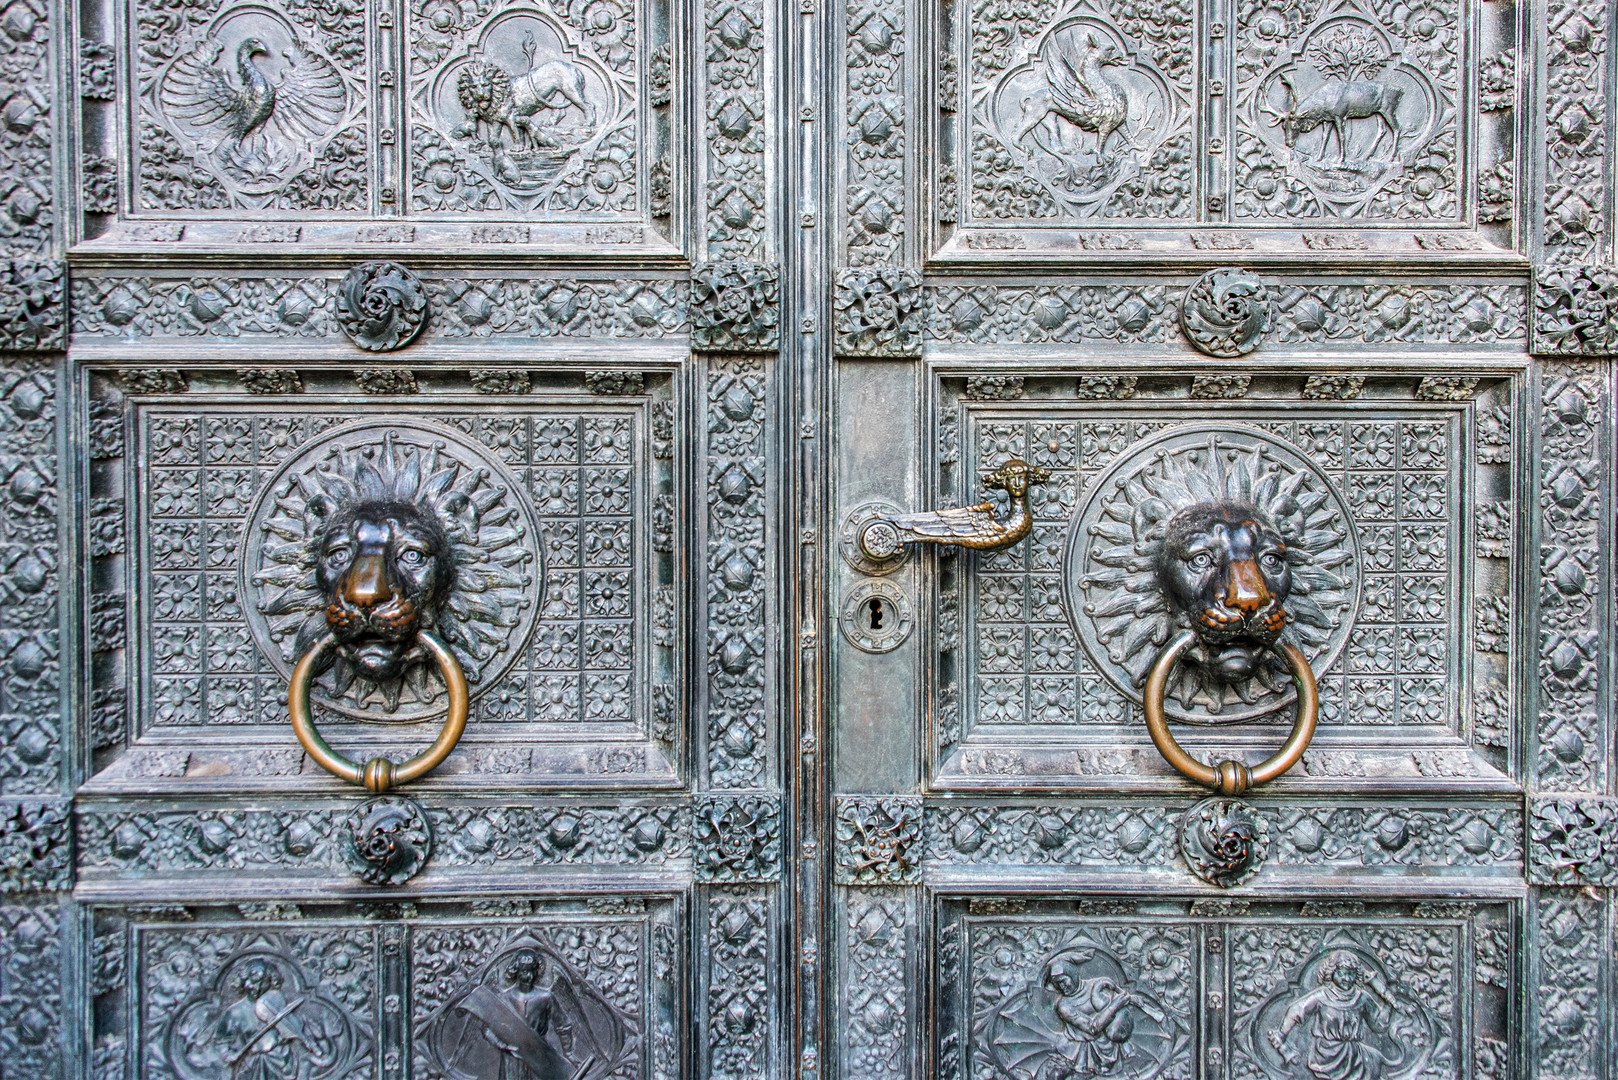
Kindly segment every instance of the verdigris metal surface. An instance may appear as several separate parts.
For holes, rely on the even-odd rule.
[[[1613,964],[1618,837],[1613,741],[1613,14],[1606,0],[1043,0],[343,1],[14,0],[0,14],[0,1075],[64,1080],[721,1077],[1617,1078]],[[1194,626],[1161,694],[1171,737],[1198,761],[1256,764],[1286,738],[1297,684],[1273,658],[1293,648],[1319,686],[1319,724],[1297,763],[1258,788],[1214,801],[1166,763],[1142,723],[1145,675]],[[330,775],[293,736],[287,698],[298,659],[308,658],[309,724],[380,796]],[[430,745],[450,715],[464,674],[466,730],[424,776],[389,771]]]

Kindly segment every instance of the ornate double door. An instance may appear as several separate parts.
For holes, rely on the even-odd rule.
[[[0,597],[0,1076],[7,1080],[822,1080],[1506,1080],[1618,1078],[1614,1049],[1613,364],[1610,9],[1605,0],[1038,0],[219,0],[15,0],[0,12]]]

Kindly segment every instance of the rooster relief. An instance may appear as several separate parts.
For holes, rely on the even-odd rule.
[[[312,166],[321,150],[354,119],[358,98],[339,69],[313,43],[300,41],[292,29],[263,11],[227,13],[195,41],[179,49],[157,78],[150,105],[204,171],[211,173],[244,205],[260,207],[295,176]]]
[[[1103,214],[1113,194],[1123,187],[1141,187],[1164,144],[1183,130],[1189,110],[1147,58],[1133,53],[1115,29],[1098,19],[1076,18],[1056,23],[1022,64],[1012,66],[991,88],[981,107],[997,140],[1031,177],[1047,189],[1053,201],[1073,216]]]

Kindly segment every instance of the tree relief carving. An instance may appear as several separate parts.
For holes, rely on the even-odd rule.
[[[1190,101],[1182,51],[1188,53],[1189,39],[1173,33],[1171,15],[1180,15],[1188,29],[1190,14],[1177,2],[1151,20],[1134,15],[1134,5],[1079,0],[1063,5],[1036,40],[1027,41],[1018,62],[1001,68],[992,49],[1002,30],[992,23],[975,24],[972,132],[973,212],[981,218],[1182,218],[1191,214]],[[1159,66],[1168,59],[1170,73]]]
[[[246,3],[229,6],[204,24],[162,44],[162,53],[143,51],[143,60],[154,65],[142,71],[144,129],[158,136],[141,140],[143,205],[162,210],[208,206],[207,187],[219,193],[213,205],[258,210],[285,206],[290,199],[296,208],[326,208],[331,191],[293,191],[293,182],[328,160],[327,150],[343,139],[336,156],[352,171],[347,184],[331,185],[332,176],[323,176],[316,188],[352,189],[341,208],[355,207],[364,186],[363,110],[366,94],[350,58],[337,55],[307,27],[301,27],[271,7]],[[141,11],[143,40],[161,20],[155,11]],[[202,187],[187,184],[198,175],[205,179]]]
[[[1301,217],[1459,221],[1459,138],[1456,115],[1462,30],[1454,1],[1415,4],[1330,0],[1322,4],[1277,6],[1258,0],[1242,0],[1238,11],[1235,164],[1237,194],[1234,208],[1237,219],[1293,219]]]
[[[1140,444],[1097,477],[1069,529],[1066,570],[1067,609],[1088,655],[1105,678],[1137,702],[1149,667],[1175,631],[1190,627],[1198,640],[1169,679],[1166,710],[1181,722],[1224,723],[1267,715],[1294,700],[1293,683],[1270,646],[1284,639],[1300,647],[1316,670],[1324,670],[1346,645],[1356,610],[1359,543],[1341,494],[1315,466],[1289,446],[1258,432],[1222,427],[1217,431],[1185,428]]]
[[[416,212],[567,214],[635,211],[639,148],[635,13],[613,0],[587,4],[532,5],[494,10],[490,4],[457,0],[413,0],[411,18],[412,207]]]
[[[1188,931],[1152,925],[1136,929],[1108,925],[1077,928],[1025,923],[1000,924],[987,920],[973,926],[970,973],[973,1057],[979,1065],[968,1075],[1027,1080],[1104,1076],[1135,1080],[1188,1074],[1193,1052],[1189,996],[1192,978]]]
[[[313,699],[320,704],[358,719],[409,722],[436,715],[447,707],[443,677],[416,638],[421,630],[441,636],[476,692],[488,690],[521,657],[535,620],[534,584],[543,579],[539,532],[518,483],[494,456],[446,426],[372,420],[337,427],[292,452],[262,490],[248,518],[240,588],[249,601],[248,623],[261,650],[283,674],[327,633],[335,635],[338,647],[316,678]]]

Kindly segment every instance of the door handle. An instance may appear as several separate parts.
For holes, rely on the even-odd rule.
[[[1284,661],[1297,689],[1297,714],[1291,733],[1279,750],[1254,768],[1229,759],[1211,767],[1189,756],[1170,733],[1163,703],[1170,673],[1182,654],[1198,640],[1195,631],[1185,629],[1168,643],[1148,672],[1143,692],[1143,707],[1148,731],[1159,752],[1169,764],[1187,778],[1229,796],[1241,795],[1253,786],[1277,778],[1298,762],[1311,739],[1318,719],[1319,695],[1312,669],[1302,651],[1290,642],[1278,641],[1270,646]]]
[[[360,764],[335,751],[320,734],[313,721],[310,706],[311,684],[322,657],[337,645],[336,635],[328,633],[313,644],[299,659],[293,671],[288,692],[289,717],[296,736],[312,760],[332,774],[377,793],[386,792],[429,773],[446,759],[464,732],[468,716],[468,686],[464,671],[450,650],[430,632],[417,631],[417,639],[438,666],[448,693],[448,714],[438,737],[425,751],[400,764],[379,756]]]
[[[994,517],[995,504],[991,501],[969,506],[911,514],[894,514],[877,510],[860,525],[855,541],[860,554],[879,564],[899,557],[905,544],[929,544],[993,551],[1016,543],[1031,533],[1032,515],[1029,504],[1029,488],[1049,481],[1051,470],[1032,466],[1014,457],[982,477],[983,487],[1007,492],[1011,502],[1011,516],[1001,521]]]

